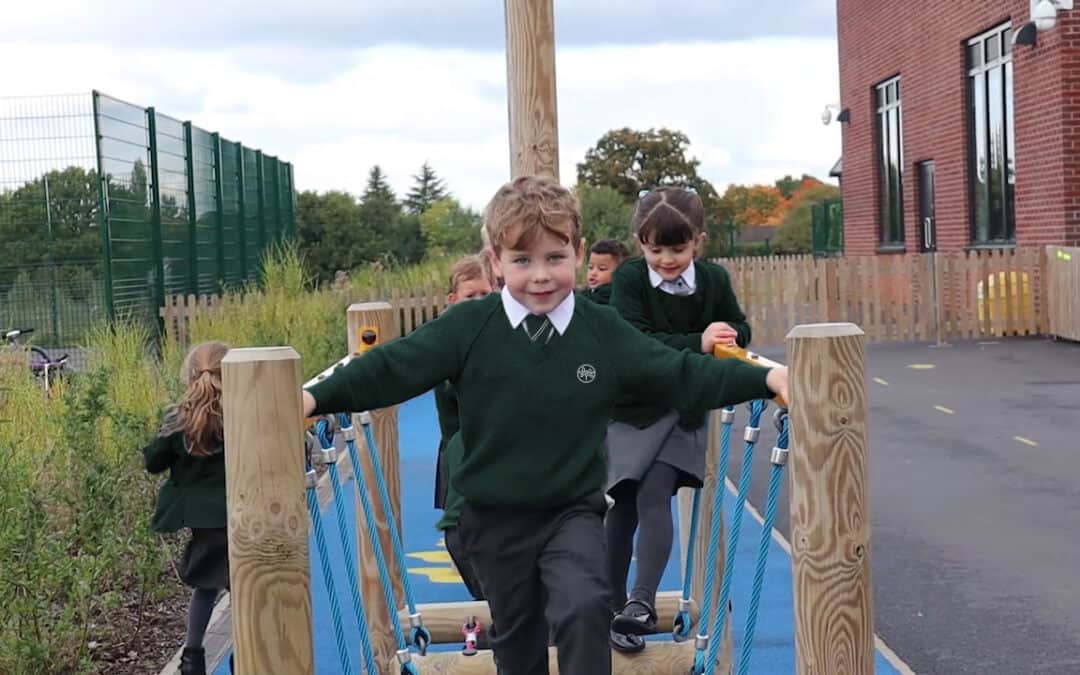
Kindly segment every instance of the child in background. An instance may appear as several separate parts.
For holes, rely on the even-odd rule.
[[[587,271],[587,285],[582,294],[587,298],[601,304],[608,304],[610,299],[611,291],[610,285],[613,273],[628,256],[628,251],[623,244],[615,240],[608,239],[598,241],[591,247]]]
[[[182,581],[193,589],[187,617],[187,631],[180,669],[181,675],[206,675],[204,635],[219,592],[230,587],[227,537],[225,463],[223,440],[221,361],[229,349],[224,343],[213,341],[194,346],[185,358],[180,375],[187,388],[181,401],[166,412],[157,437],[142,450],[146,469],[154,475],[170,469],[170,478],[161,486],[151,525],[153,531],[161,533],[175,532],[183,528],[191,529],[191,537],[185,549],[179,569]]]
[[[435,527],[444,532],[445,545],[467,589],[475,600],[484,599],[478,582],[458,537],[457,526],[462,504],[461,496],[450,485],[448,479],[462,459],[464,451],[459,434],[458,402],[451,383],[447,381],[435,387],[434,394],[441,435],[438,451],[436,482],[435,507],[445,512]],[[452,268],[448,301],[452,305],[464,301],[485,297],[493,291],[493,277],[489,261],[483,253],[462,258]]]
[[[668,408],[713,408],[787,393],[787,368],[766,368],[733,359],[721,360],[666,346],[635,329],[610,308],[589,302],[575,302],[574,279],[584,257],[580,212],[574,195],[552,178],[523,176],[499,188],[484,214],[495,269],[506,280],[502,291],[471,302],[458,303],[405,337],[373,348],[302,393],[304,415],[383,408],[411,399],[447,379],[454,385],[460,406],[460,433],[465,453],[449,481],[465,500],[457,528],[499,629],[491,642],[501,675],[547,674],[549,636],[553,635],[562,675],[603,675],[611,672],[609,588],[605,566],[603,517],[607,507],[603,491],[607,471],[602,442],[617,399],[625,393],[648,399]]]
[[[642,636],[656,631],[655,595],[671,552],[673,540],[671,497],[682,486],[699,487],[703,484],[707,446],[707,406],[670,406],[652,396],[622,399],[616,407],[607,435],[609,466],[608,495],[614,502],[605,520],[614,617],[610,634],[613,647],[623,652],[635,652],[646,648]],[[662,187],[646,193],[639,201],[632,223],[644,257],[624,263],[613,275],[611,305],[636,328],[673,348],[711,355],[716,344],[749,344],[750,328],[734,294],[727,272],[719,265],[696,259],[705,241],[703,203],[694,191],[675,187]],[[628,574],[637,530],[637,576],[627,597]]]

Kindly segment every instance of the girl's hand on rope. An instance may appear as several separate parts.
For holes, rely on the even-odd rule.
[[[314,412],[316,406],[316,402],[313,396],[306,390],[302,390],[302,394],[303,416],[305,419],[311,417]]]
[[[702,334],[702,353],[707,354],[713,353],[714,348],[717,344],[724,345],[732,345],[736,343],[737,333],[730,325],[724,322],[714,322],[709,325]]]
[[[790,402],[788,391],[788,368],[785,366],[778,366],[770,369],[766,377],[766,386],[775,394],[779,394],[785,402]]]

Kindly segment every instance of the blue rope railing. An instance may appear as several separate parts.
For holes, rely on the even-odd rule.
[[[371,545],[374,552],[383,593],[397,644],[397,657],[401,667],[401,675],[420,675],[411,660],[410,652],[406,642],[397,610],[397,604],[394,596],[391,577],[379,537],[374,511],[362,472],[355,444],[354,434],[345,433],[346,445],[351,459],[356,480],[357,489]],[[324,419],[316,423],[319,429],[329,434],[329,423]],[[393,530],[393,513],[388,511],[387,516]],[[332,445],[332,435],[328,438]]]
[[[314,470],[308,462],[306,471],[307,491],[307,502],[312,522],[314,536],[325,585],[329,599],[334,632],[340,663],[346,674],[355,672],[348,643],[345,637],[340,605],[336,591],[335,579],[327,546],[321,511],[318,501],[316,475]],[[375,663],[368,628],[362,612],[358,612],[361,647],[366,672],[374,672]]]
[[[776,514],[780,485],[783,469],[787,462],[789,437],[787,412],[779,409],[775,418],[778,429],[778,438],[770,459],[771,463],[770,478],[765,512],[759,544],[759,549],[747,619],[743,640],[737,675],[748,675],[752,654],[752,648],[770,541]]]

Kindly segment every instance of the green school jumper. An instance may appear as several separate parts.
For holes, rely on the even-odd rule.
[[[622,264],[613,275],[611,305],[631,324],[644,333],[672,347],[700,354],[702,334],[709,324],[720,321],[728,323],[737,333],[736,343],[745,348],[750,342],[751,330],[734,294],[727,271],[717,264],[699,260],[694,262],[696,290],[692,295],[677,296],[652,286],[645,258],[636,258]],[[680,426],[689,431],[705,425],[707,411],[713,408],[700,405],[683,406],[668,406],[654,396],[621,398],[612,419],[642,428],[648,427],[674,408],[680,409]]]
[[[599,304],[604,305],[610,304],[611,290],[612,286],[609,282],[608,284],[603,284],[595,288],[586,288],[580,291],[578,295]]]
[[[671,349],[634,328],[609,307],[577,301],[565,335],[554,334],[550,340],[531,340],[525,329],[511,327],[499,293],[457,305],[404,338],[371,349],[308,390],[316,400],[316,414],[382,408],[409,400],[448,379],[457,389],[464,454],[460,465],[449,480],[466,501],[479,508],[510,509],[545,509],[566,506],[601,490],[606,480],[606,455],[603,439],[616,400],[625,393],[654,399],[669,409],[695,407],[716,408],[773,395],[765,385],[767,369],[752,364]]]
[[[201,529],[226,528],[226,507],[225,455],[222,451],[208,457],[199,457],[189,454],[186,448],[182,431],[167,436],[158,436],[142,450],[145,467],[149,473],[156,474],[170,469],[169,479],[161,486],[151,526],[152,531],[161,533],[174,532],[184,528]]]

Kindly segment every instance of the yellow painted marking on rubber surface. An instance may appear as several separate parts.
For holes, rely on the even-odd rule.
[[[449,554],[446,550],[442,550],[438,551],[423,551],[408,553],[407,557],[419,559],[427,563],[445,563],[449,564],[451,562],[451,558]]]
[[[408,567],[408,573],[426,576],[431,583],[444,584],[459,584],[464,583],[456,570],[452,567]]]
[[[956,413],[955,411],[949,408],[935,404],[934,408],[939,411],[943,413],[951,415]]]
[[[1034,447],[1038,446],[1037,442],[1022,436],[1013,436],[1014,440],[1027,445]]]
[[[884,386],[889,386],[889,383],[885,380],[881,378],[876,377],[872,379],[874,382]]]
[[[936,368],[935,364],[925,363],[914,363],[907,366],[909,369],[918,370],[931,370]]]

